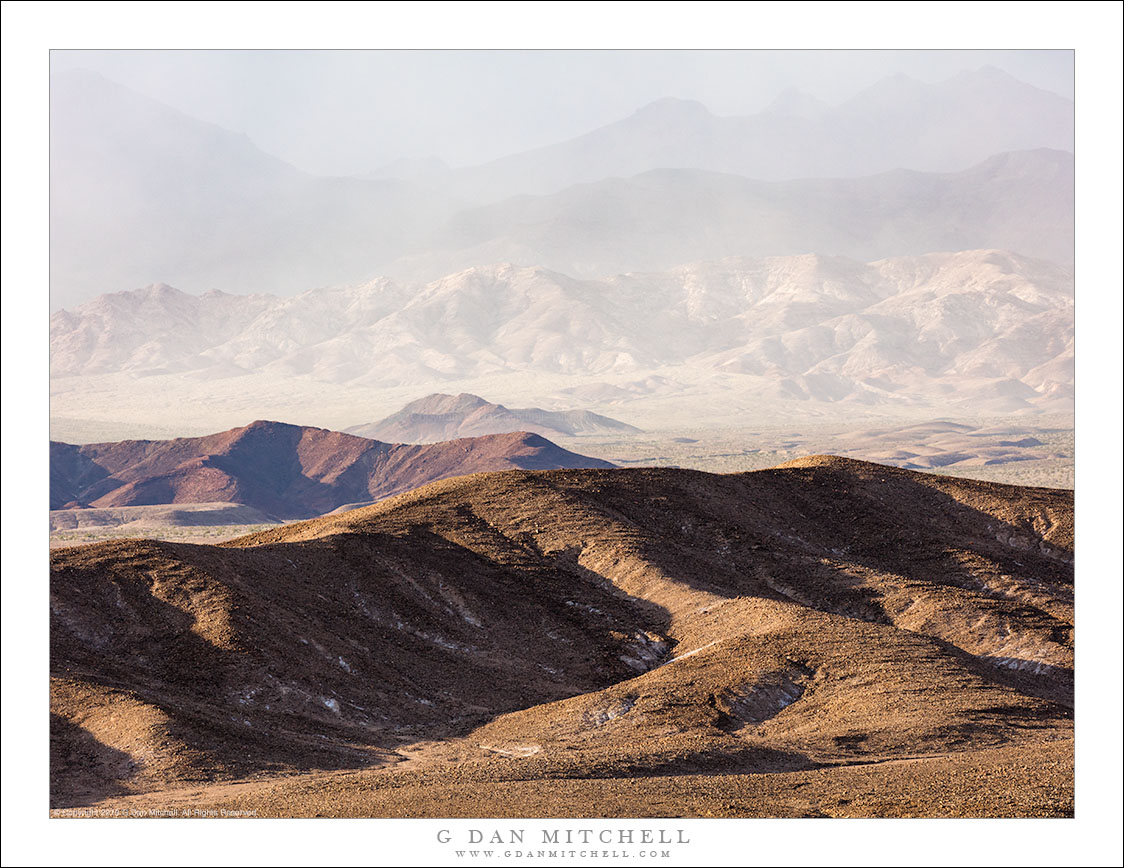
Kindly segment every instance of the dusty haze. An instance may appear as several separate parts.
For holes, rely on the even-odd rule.
[[[1057,816],[1073,815],[1073,496],[1075,143],[1071,52],[294,53],[62,54],[52,60],[51,338],[52,452],[52,807],[228,804],[274,815],[396,815]],[[518,797],[468,795],[501,782]]]
[[[51,73],[80,68],[90,70],[195,117],[250,137],[263,150],[313,175],[354,175],[383,169],[416,170],[436,161],[451,166],[471,166],[577,136],[625,117],[640,106],[668,97],[700,101],[722,116],[752,115],[798,91],[816,102],[836,105],[883,79],[900,73],[930,85],[967,70],[991,65],[1035,87],[1073,100],[1073,52],[993,50],[961,51],[422,51],[60,51],[51,53]]]
[[[606,91],[629,105],[610,118],[561,105],[556,54],[129,54],[60,53],[52,77],[52,416],[74,442],[208,433],[265,418],[341,430],[372,422],[432,393],[469,393],[503,405],[600,414],[646,430],[702,425],[756,426],[761,418],[854,418],[867,429],[891,417],[1073,412],[1074,104],[1067,95],[1070,53],[604,53],[567,55],[578,78],[615,64],[636,74],[606,78]],[[415,81],[414,117],[436,115],[450,94],[432,80],[455,68],[460,88],[478,84],[473,119],[444,116],[462,132],[453,138],[395,123],[399,110],[374,68],[429,69]],[[304,123],[317,134],[283,136],[278,115],[302,116],[308,103],[355,121],[351,141],[373,157],[361,172],[293,156],[333,125]],[[703,74],[738,66],[752,87],[737,100]],[[488,77],[525,60],[523,80],[489,90]],[[467,148],[461,157],[410,144],[424,135]],[[379,166],[375,158],[391,130],[401,150]],[[553,105],[562,131],[551,141],[540,118]],[[545,95],[537,112],[521,111],[531,82]],[[490,130],[491,148],[467,144],[483,128]],[[192,115],[202,93],[211,94],[211,110]],[[272,95],[254,101],[266,77]]]

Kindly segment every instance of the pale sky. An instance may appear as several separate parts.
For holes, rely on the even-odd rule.
[[[750,114],[761,109],[785,89],[796,88],[835,105],[884,77],[900,73],[932,84],[964,70],[993,65],[1032,85],[1073,98],[1074,56],[1072,51],[958,50],[755,50],[589,51],[465,50],[305,51],[259,50],[53,50],[51,71],[84,67],[193,116],[249,136],[260,148],[314,174],[362,174],[397,159],[437,156],[453,166],[473,164],[563,140],[627,116],[641,106],[665,96],[696,99],[718,115]]]

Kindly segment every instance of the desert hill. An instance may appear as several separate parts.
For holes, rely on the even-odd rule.
[[[607,462],[574,454],[533,433],[515,432],[421,446],[380,442],[344,433],[274,422],[258,421],[246,426],[204,437],[157,441],[128,441],[81,445],[51,442],[51,509],[70,507],[125,507],[158,504],[239,503],[278,519],[309,517],[326,513],[346,504],[374,501],[446,477],[489,470],[612,466]]]
[[[550,411],[539,408],[509,408],[470,394],[449,395],[436,393],[411,402],[395,413],[379,421],[349,428],[347,432],[360,436],[397,442],[420,443],[517,431],[528,431],[547,436],[572,436],[586,433],[639,432],[634,426],[585,410]]]
[[[286,526],[216,546],[121,541],[51,553],[52,804],[253,806],[267,815],[659,816],[681,792],[680,810],[695,815],[1000,815],[1055,815],[1072,813],[1073,494],[938,477],[822,455],[767,471],[722,476],[674,469],[517,471],[444,480],[357,511]]]

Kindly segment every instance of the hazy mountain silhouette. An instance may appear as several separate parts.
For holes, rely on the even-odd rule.
[[[790,90],[757,115],[738,117],[717,117],[698,101],[666,98],[643,107],[629,117],[566,141],[437,177],[462,195],[488,201],[525,193],[552,194],[572,185],[633,176],[653,169],[696,169],[774,181],[810,177],[854,177],[901,169],[935,172],[956,172],[1000,152],[1040,148],[1074,151],[1074,104],[1065,97],[1030,86],[995,68],[987,67],[929,85],[901,75],[885,78],[836,107]]]
[[[516,431],[531,431],[548,436],[639,431],[634,426],[585,410],[549,411],[538,408],[509,408],[466,393],[451,395],[436,393],[411,402],[395,413],[379,421],[350,427],[347,432],[360,436],[397,442],[420,443]]]
[[[575,186],[548,196],[522,196],[457,214],[424,242],[424,250],[385,266],[384,272],[401,279],[430,280],[462,269],[498,261],[537,265],[584,278],[624,272],[664,270],[694,261],[732,256],[774,256],[814,253],[864,260],[966,249],[998,248],[1066,264],[1074,262],[1074,156],[1062,151],[1040,150],[996,155],[969,169],[945,175],[899,170],[871,177],[767,182],[697,170],[671,169]]]
[[[370,276],[373,264],[401,254],[410,239],[450,212],[449,198],[394,180],[314,178],[259,150],[248,138],[186,115],[90,72],[74,70],[51,77],[51,288],[53,307],[65,306],[106,291],[160,281],[236,291],[269,289],[283,293]]]
[[[752,118],[717,118],[699,103],[666,98],[577,139],[467,169],[448,170],[435,160],[405,161],[365,178],[314,178],[257,149],[246,137],[200,121],[91,73],[75,69],[51,78],[51,306],[66,307],[101,293],[162,282],[200,291],[292,293],[310,287],[362,280],[379,273],[429,279],[463,267],[504,259],[585,275],[664,268],[714,256],[813,252],[869,258],[953,249],[1001,247],[1066,263],[1072,259],[1072,171],[1063,160],[1055,166],[973,170],[997,177],[931,177],[917,172],[961,172],[996,153],[1028,149],[1072,150],[1072,103],[988,69],[934,85],[890,79],[833,109],[791,92]],[[808,181],[770,187],[768,180],[867,176],[890,173],[855,183]],[[525,194],[552,194],[524,201]]]

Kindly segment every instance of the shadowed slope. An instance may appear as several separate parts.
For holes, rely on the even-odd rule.
[[[114,507],[175,503],[235,502],[247,505],[279,518],[299,518],[323,514],[349,503],[374,501],[438,479],[466,473],[514,468],[607,467],[610,463],[574,454],[534,434],[519,432],[420,446],[385,443],[338,432],[260,420],[249,425],[209,436],[161,441],[126,441],[78,446],[51,443],[52,509],[73,506]]]
[[[632,779],[691,774],[762,774],[961,754],[1070,738],[1072,695],[1072,497],[1069,492],[1019,488],[931,476],[843,459],[814,457],[772,470],[725,476],[669,469],[486,474],[442,481],[361,510],[273,529],[217,547],[121,542],[54,552],[52,563],[53,710],[72,724],[103,700],[74,701],[72,683],[122,694],[147,719],[161,719],[170,739],[99,737],[112,750],[154,758],[136,770],[91,758],[98,771],[55,786],[55,804],[75,803],[75,792],[150,792],[195,780],[240,779],[253,772],[399,765],[401,771],[368,772],[371,786],[469,786],[500,780]],[[1063,803],[1073,784],[1064,775],[1050,784]]]

